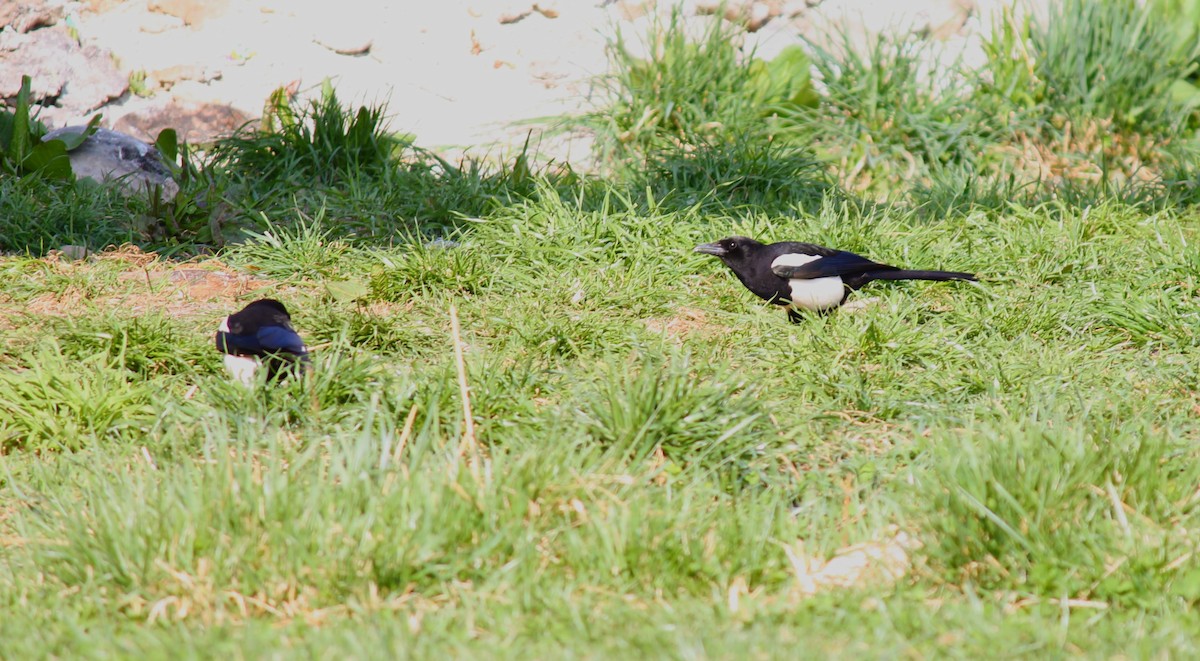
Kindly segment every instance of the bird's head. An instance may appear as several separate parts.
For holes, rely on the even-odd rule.
[[[235,333],[247,332],[246,329],[256,329],[263,326],[276,325],[290,327],[290,314],[282,303],[274,299],[260,299],[250,303],[238,312],[228,317],[227,322],[228,330]]]
[[[724,263],[732,265],[743,261],[764,245],[752,239],[741,236],[731,236],[715,242],[698,245],[693,252],[716,256]]]
[[[290,315],[285,307],[280,301],[273,299],[259,299],[247,305],[243,310],[244,311],[255,309],[283,315],[290,319]]]

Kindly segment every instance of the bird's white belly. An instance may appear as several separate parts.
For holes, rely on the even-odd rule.
[[[836,276],[822,278],[810,279],[789,279],[789,286],[791,294],[790,299],[792,306],[811,311],[820,311],[839,306],[845,295],[845,288],[841,277]]]
[[[229,373],[238,381],[247,386],[251,386],[254,384],[255,372],[258,366],[258,361],[250,357],[224,354],[224,364]]]

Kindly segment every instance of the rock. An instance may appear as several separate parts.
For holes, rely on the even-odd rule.
[[[0,3],[0,27],[6,26],[20,33],[26,33],[40,28],[52,26],[62,19],[64,9],[58,5],[53,5],[45,0],[26,0],[22,2],[9,2]]]
[[[223,15],[229,8],[230,0],[149,0],[147,7],[150,11],[178,17],[182,19],[185,24],[193,27],[202,25],[205,21]]]
[[[64,258],[74,261],[81,261],[88,257],[90,252],[87,246],[67,244],[60,247],[59,251]]]
[[[24,34],[7,31],[0,32],[0,98],[13,99],[19,91],[22,75],[30,75],[33,101],[45,106],[39,117],[44,120],[61,121],[79,117],[122,95],[128,87],[128,78],[115,67],[109,52],[91,45],[82,46],[69,36],[64,28],[57,26]]]
[[[122,189],[129,194],[145,194],[150,186],[162,186],[163,200],[172,200],[178,192],[179,188],[155,147],[123,133],[101,128],[77,148],[69,152],[72,168],[77,178],[85,178],[102,183],[116,180]],[[77,134],[85,130],[85,126],[68,126],[47,133],[43,141],[52,140],[62,135]]]
[[[169,100],[124,114],[112,127],[144,141],[153,142],[162,130],[168,128],[175,129],[179,139],[190,144],[208,144],[219,138],[231,135],[252,118],[229,105],[214,103]]]

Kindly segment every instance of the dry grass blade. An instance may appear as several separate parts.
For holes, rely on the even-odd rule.
[[[450,310],[452,338],[454,347],[459,386],[463,412],[464,430],[458,454],[459,459],[466,458],[474,473],[477,469],[477,462],[479,451],[475,431],[470,395],[470,389],[467,376],[460,326],[456,306],[451,305]]]

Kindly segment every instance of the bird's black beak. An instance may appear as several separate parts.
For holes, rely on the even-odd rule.
[[[725,256],[728,251],[716,243],[707,243],[705,244],[701,244],[695,247],[694,252],[697,253],[707,254],[719,257]]]

